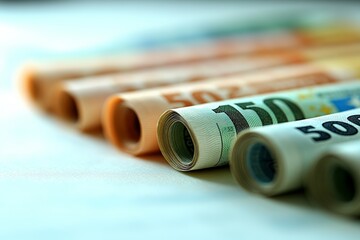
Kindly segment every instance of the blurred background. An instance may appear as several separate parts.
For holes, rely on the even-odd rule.
[[[127,50],[145,37],[162,37],[163,32],[184,32],[194,29],[234,19],[239,21],[270,14],[274,12],[278,15],[294,12],[314,13],[335,12],[342,14],[358,15],[359,2],[355,1],[224,1],[0,1],[0,51],[1,75],[0,86],[8,88],[12,84],[9,78],[17,66],[21,65],[27,59],[39,58],[60,57],[112,52],[122,50]]]
[[[0,1],[0,219],[0,239],[100,239],[157,238],[161,237],[218,239],[235,237],[249,239],[269,238],[274,239],[310,239],[322,237],[328,239],[358,239],[360,235],[360,221],[345,219],[313,209],[303,195],[296,194],[270,199],[263,199],[244,192],[234,183],[227,168],[186,173],[179,173],[169,167],[160,156],[151,156],[140,159],[126,155],[112,148],[100,137],[86,136],[56,123],[50,118],[29,107],[20,92],[17,72],[24,62],[34,59],[48,59],[97,55],[131,50],[149,38],[166,37],[167,32],[184,32],[194,28],[200,28],[231,19],[246,20],[272,14],[278,15],[291,13],[320,13],[329,12],[360,17],[360,1],[354,1],[50,1],[10,1]]]

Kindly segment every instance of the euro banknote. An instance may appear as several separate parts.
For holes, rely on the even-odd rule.
[[[245,57],[237,57],[218,60],[204,61],[196,63],[178,65],[170,67],[154,68],[127,74],[117,74],[87,78],[80,81],[67,81],[59,85],[53,95],[54,107],[55,112],[70,123],[74,123],[76,127],[82,130],[89,130],[101,127],[101,117],[102,107],[106,99],[113,94],[124,92],[141,90],[149,88],[187,82],[192,82],[224,76],[243,73],[254,70],[258,70],[276,66],[297,63],[313,62],[319,59],[334,57],[340,58],[341,56],[360,54],[360,44],[339,45],[339,46],[298,49],[286,51],[279,51],[275,53],[261,54]]]
[[[335,144],[348,141],[352,141],[360,139],[360,108],[350,110],[321,117],[299,121],[252,129],[245,132],[238,137],[233,146],[231,156],[230,167],[233,175],[239,184],[247,190],[270,196],[287,192],[303,187],[310,172],[316,161],[324,151]],[[349,109],[353,107],[359,107],[359,95],[349,96],[344,98],[340,97],[340,91],[331,94],[334,98],[333,103],[341,108]]]
[[[322,26],[318,28],[308,28],[282,32],[270,33],[259,33],[254,36],[229,37],[221,40],[210,40],[183,46],[175,46],[131,53],[123,53],[118,55],[104,56],[58,60],[49,60],[42,62],[33,62],[25,65],[22,70],[20,78],[22,79],[24,92],[33,102],[44,109],[50,110],[52,106],[49,103],[55,87],[56,83],[69,79],[79,79],[86,76],[107,74],[119,72],[124,72],[138,70],[146,68],[190,62],[202,61],[206,59],[212,59],[221,58],[238,55],[247,55],[251,54],[299,47],[304,46],[314,46],[331,45],[343,43],[358,42],[360,39],[360,27],[354,26],[347,24],[339,24],[335,26],[331,23],[327,26]]]
[[[128,93],[117,94],[109,97],[104,106],[102,126],[109,141],[122,150],[136,155],[159,151],[159,148],[156,135],[156,125],[161,114],[165,111],[171,109],[224,100],[265,93],[316,85],[348,81],[360,77],[360,56],[343,58],[322,60],[315,63],[277,68],[250,74],[220,78],[216,80],[189,84],[158,88],[151,90]]]
[[[160,118],[158,125],[158,140],[161,152],[170,165],[179,171],[186,171],[221,166],[229,162],[231,147],[238,134],[247,129],[251,128],[301,120],[351,109],[360,106],[357,101],[360,96],[360,82],[348,83],[289,91],[217,102],[190,107],[168,110]],[[288,147],[283,149],[292,154]],[[283,146],[291,141],[287,139]],[[274,138],[279,136],[275,133]],[[284,131],[286,137],[288,132]],[[349,101],[354,98],[354,102]]]

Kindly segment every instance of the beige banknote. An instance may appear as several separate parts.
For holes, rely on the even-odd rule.
[[[264,127],[251,129],[238,136],[232,149],[230,160],[231,172],[239,184],[247,190],[270,196],[286,192],[297,189],[305,185],[307,176],[314,165],[318,157],[327,149],[333,145],[338,143],[360,139],[360,108],[355,109],[316,118]],[[360,107],[360,95],[356,95],[342,98],[339,91],[332,94],[335,97],[340,96],[338,99],[333,98],[332,103],[340,109],[350,109],[355,106]]]
[[[224,78],[218,80],[160,88],[151,90],[120,94],[110,97],[104,107],[103,116],[103,126],[107,137],[114,145],[127,152],[136,155],[159,151],[156,135],[156,124],[161,114],[165,111],[170,109],[195,105],[205,103],[258,94],[302,87],[307,86],[348,81],[360,76],[360,57],[351,57],[342,59],[318,61],[316,64],[296,66],[291,66],[268,70],[253,74]]]
[[[308,177],[306,185],[311,198],[317,201],[322,206],[335,212],[351,216],[360,216],[360,137],[357,138],[359,139],[334,145],[329,145],[322,155],[319,160],[317,160]],[[355,119],[350,119],[350,123],[359,126],[360,124],[360,118]]]
[[[360,31],[358,27],[345,24],[331,25],[314,28],[281,32],[275,32],[261,33],[251,36],[229,37],[224,39],[210,40],[183,46],[175,46],[162,48],[151,50],[111,56],[53,61],[39,62],[30,63],[23,67],[20,77],[23,83],[23,89],[27,96],[35,103],[45,109],[51,109],[51,105],[49,101],[53,93],[53,89],[55,84],[66,79],[78,79],[82,77],[93,75],[99,75],[136,70],[165,65],[201,61],[207,59],[221,58],[238,55],[259,54],[267,52],[304,46],[308,46],[331,45],[343,43],[358,42],[360,39]]]
[[[206,79],[235,74],[277,66],[298,63],[310,62],[329,57],[340,57],[346,55],[360,54],[360,43],[327,47],[322,47],[299,49],[273,53],[264,54],[248,57],[237,57],[219,60],[205,61],[197,63],[185,64],[170,67],[154,68],[129,74],[118,74],[94,77],[81,80],[66,81],[60,84],[53,95],[55,112],[65,119],[74,124],[81,130],[87,130],[101,127],[101,110],[106,98],[113,94],[117,93],[140,90],[155,87],[177,83],[200,81]]]

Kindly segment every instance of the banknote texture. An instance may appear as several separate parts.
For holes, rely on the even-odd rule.
[[[191,107],[169,110],[163,114],[158,123],[158,139],[160,148],[166,160],[175,168],[179,170],[193,170],[224,165],[228,163],[231,144],[238,134],[244,130],[250,128],[305,119],[351,109],[360,105],[351,105],[348,101],[353,98],[358,99],[360,87],[359,83],[350,83],[350,84],[330,86],[321,88],[313,88],[265,95],[206,104]]]
[[[314,164],[319,156],[329,147],[337,143],[356,140],[360,138],[360,109],[355,109],[316,118],[248,130],[239,136],[235,142],[232,151],[230,164],[232,173],[239,184],[247,190],[260,193],[266,195],[275,195],[297,189],[304,185],[311,168]],[[335,104],[339,104],[342,106],[358,105],[359,95],[355,95],[346,101],[333,99]]]
[[[267,68],[271,67],[296,63],[315,62],[320,59],[331,57],[344,57],[354,55],[360,52],[360,44],[339,45],[338,46],[300,49],[291,50],[284,52],[280,51],[249,56],[238,57],[187,64],[149,69],[126,74],[127,73],[114,74],[67,81],[59,85],[52,97],[54,100],[54,110],[61,117],[75,124],[80,130],[88,130],[101,127],[101,113],[103,104],[107,98],[113,94],[118,93],[142,90],[161,86],[182,83],[190,83],[230,75],[243,73]]]
[[[293,29],[288,29],[292,24],[270,23],[262,22],[262,29],[273,29],[274,32],[257,33],[254,37],[249,36],[228,37],[224,39],[208,39],[201,42],[189,43],[179,47],[179,45],[169,46],[164,46],[161,48],[144,51],[138,51],[136,50],[132,53],[122,53],[117,55],[107,56],[98,56],[90,58],[81,58],[34,62],[26,64],[22,69],[20,77],[23,83],[23,88],[26,95],[35,103],[44,109],[50,110],[52,108],[51,103],[51,98],[56,84],[65,80],[72,79],[79,79],[84,77],[98,75],[139,70],[152,67],[156,67],[174,64],[201,61],[208,59],[214,59],[232,56],[266,52],[277,50],[294,48],[298,47],[331,45],[345,43],[356,42],[360,40],[360,34],[358,28],[348,23],[337,23],[333,21],[327,22],[322,20],[322,24],[313,23],[313,28],[310,20],[309,25],[301,24],[296,24],[292,25]],[[252,33],[252,27],[248,25],[246,32]],[[239,31],[234,29],[233,34]]]
[[[123,150],[136,155],[152,152],[159,151],[156,135],[156,124],[161,114],[165,111],[171,109],[236,98],[253,95],[303,87],[346,81],[357,78],[360,74],[360,58],[358,56],[335,59],[320,60],[313,64],[277,68],[256,73],[217,79],[205,82],[159,88],[151,90],[120,94],[110,97],[104,106],[103,117],[103,125],[107,138],[116,146]],[[128,124],[134,125],[136,121],[139,128],[137,140],[126,138],[135,134],[132,128],[122,127]],[[121,114],[121,112],[132,112],[133,114]]]

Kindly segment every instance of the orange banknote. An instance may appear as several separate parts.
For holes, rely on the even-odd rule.
[[[228,77],[210,81],[159,88],[151,90],[120,94],[112,96],[107,101],[103,113],[103,126],[106,136],[114,145],[127,152],[136,155],[154,152],[159,150],[156,134],[156,127],[158,119],[163,112],[170,109],[189,106],[216,101],[277,91],[315,85],[334,83],[344,81],[348,81],[360,77],[360,57],[356,56],[346,58],[330,59],[319,61],[309,64],[291,66],[271,69],[257,73]]]
[[[328,47],[322,47],[299,49],[288,51],[280,51],[276,53],[264,54],[248,57],[239,57],[188,64],[184,64],[171,67],[154,68],[133,73],[102,76],[84,79],[81,81],[66,81],[60,84],[55,93],[51,96],[54,100],[54,106],[55,112],[65,119],[74,124],[81,130],[87,130],[101,127],[101,110],[106,98],[116,93],[134,91],[178,83],[191,82],[234,74],[238,74],[253,70],[258,70],[281,65],[310,62],[329,57],[337,57],[352,54],[360,54],[360,43],[357,44],[343,45]]]
[[[179,46],[175,46],[125,54],[88,58],[57,60],[50,60],[43,62],[35,62],[27,64],[23,69],[20,77],[23,84],[26,95],[35,103],[48,110],[52,108],[49,102],[56,84],[66,79],[79,79],[87,76],[108,74],[129,71],[174,64],[196,62],[208,59],[215,59],[240,55],[259,54],[293,48],[308,46],[318,46],[340,44],[355,42],[360,41],[360,28],[349,24],[331,24],[326,26],[302,29],[262,33],[254,34],[246,36],[238,36],[219,39],[215,39]]]

